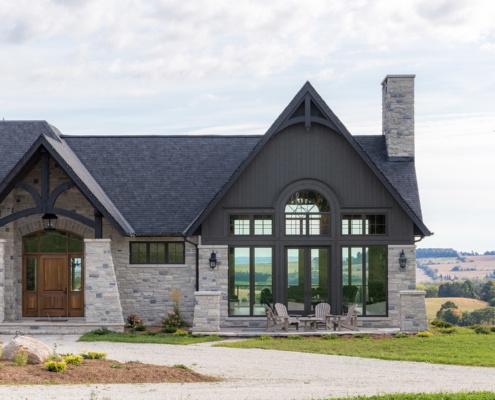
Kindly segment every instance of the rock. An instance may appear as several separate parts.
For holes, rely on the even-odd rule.
[[[2,358],[9,360],[14,360],[16,351],[21,347],[22,347],[27,351],[28,355],[28,364],[37,364],[42,363],[47,360],[50,354],[50,350],[48,346],[42,342],[33,338],[24,336],[18,336],[4,346],[3,351]]]

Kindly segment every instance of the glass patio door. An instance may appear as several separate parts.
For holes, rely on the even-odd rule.
[[[287,307],[290,313],[305,315],[313,313],[316,305],[321,302],[328,303],[329,267],[329,248],[298,247],[296,248],[286,248],[286,255],[287,281],[287,296],[288,302]]]

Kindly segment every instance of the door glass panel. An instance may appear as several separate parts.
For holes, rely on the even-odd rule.
[[[363,260],[362,247],[344,247],[342,250],[342,267],[343,299],[344,313],[346,313],[350,305],[357,303],[358,305],[356,309],[357,313],[361,314],[363,310],[362,300],[363,272],[362,274]]]
[[[26,291],[30,291],[34,292],[37,291],[37,258],[32,257],[34,258],[26,258]]]
[[[38,233],[34,235],[25,237],[24,240],[24,252],[27,253],[37,253],[38,251]]]
[[[267,303],[273,307],[272,281],[272,248],[254,248],[254,294],[255,298],[253,310],[253,315],[265,315],[265,304]]]
[[[234,247],[236,248],[230,248],[229,255],[229,299],[230,315],[250,315],[250,249],[248,248]]]
[[[296,311],[304,311],[304,267],[305,263],[304,256],[304,249],[287,249],[288,297],[288,309]]]
[[[386,278],[387,274],[386,261],[386,251],[385,247],[369,247],[367,250],[366,275],[366,281],[367,285],[366,290],[366,314],[371,315],[382,316],[386,315],[386,303],[387,293],[386,288],[387,282]]]
[[[67,249],[67,244],[66,235],[62,233],[56,232],[40,232],[40,252],[47,253],[66,253]]]
[[[70,291],[81,291],[82,287],[82,259],[79,257],[70,257]]]
[[[319,303],[328,303],[328,249],[311,249],[311,312],[314,313],[315,306]]]

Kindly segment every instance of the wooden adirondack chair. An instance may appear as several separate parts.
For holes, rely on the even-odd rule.
[[[290,326],[292,324],[296,326],[296,330],[299,330],[299,325],[300,321],[296,318],[298,317],[290,316],[288,314],[287,309],[285,305],[281,303],[276,303],[275,305],[275,309],[278,316],[287,318]]]
[[[349,307],[347,315],[331,315],[333,327],[334,330],[339,331],[343,328],[349,329],[350,330],[359,331],[357,324],[356,303]]]
[[[312,316],[319,321],[317,321],[318,326],[319,325],[323,324],[325,327],[325,329],[332,329],[331,322],[331,312],[330,314],[331,309],[330,305],[327,303],[320,303],[316,305],[315,310],[315,314],[310,316]]]
[[[288,332],[289,323],[288,318],[278,316],[278,315],[274,314],[273,310],[267,305],[265,305],[266,314],[267,318],[267,324],[266,331],[273,331],[277,329],[283,329]]]

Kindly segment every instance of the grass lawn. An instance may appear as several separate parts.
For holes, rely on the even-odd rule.
[[[331,400],[491,400],[495,399],[495,392],[460,392],[458,393],[437,393],[433,394],[425,393],[403,394],[397,394],[379,395],[367,397],[363,396],[352,397],[333,399]]]
[[[399,338],[388,336],[375,336],[359,335],[365,337],[358,337],[330,335],[320,338],[303,338],[303,337],[274,339],[265,336],[240,342],[216,344],[220,346],[240,348],[254,348],[336,355],[350,356],[391,360],[413,361],[443,364],[471,366],[495,367],[495,333],[484,335],[475,333],[472,329],[456,327],[455,333],[447,334],[437,333],[429,337],[410,336]]]
[[[208,336],[198,335],[191,335],[183,336],[170,334],[154,333],[150,334],[144,333],[135,334],[131,333],[125,333],[109,332],[101,333],[90,332],[83,335],[78,341],[83,342],[94,342],[98,341],[111,342],[138,343],[166,344],[181,345],[185,345],[197,343],[217,341],[222,340],[219,336],[215,335]]]

